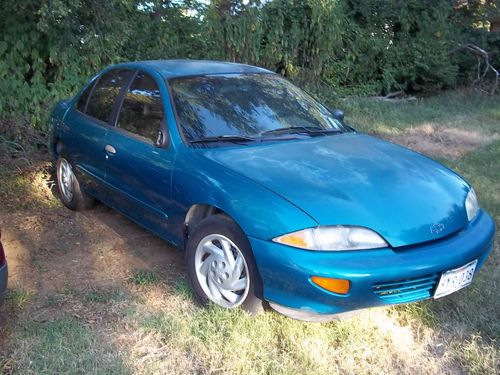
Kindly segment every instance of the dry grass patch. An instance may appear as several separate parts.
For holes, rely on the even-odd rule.
[[[425,123],[419,126],[410,128],[394,133],[377,133],[377,135],[404,146],[429,156],[441,159],[458,159],[470,152],[485,146],[499,138],[496,134],[490,135],[478,130],[466,130],[448,127],[444,127],[431,123]]]
[[[468,373],[477,375],[490,374],[498,374],[500,371],[500,357],[498,344],[494,342],[487,342],[480,336],[475,335],[461,342],[457,342],[453,344],[457,359]]]

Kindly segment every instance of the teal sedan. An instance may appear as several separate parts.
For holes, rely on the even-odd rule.
[[[241,307],[251,312],[259,312],[265,304],[286,315],[303,320],[328,320],[350,310],[442,297],[468,286],[492,249],[495,225],[490,216],[480,207],[474,190],[464,179],[442,165],[413,151],[359,132],[344,123],[342,111],[330,109],[280,76],[264,69],[240,64],[209,61],[172,60],[134,62],[111,66],[92,78],[74,98],[58,103],[51,114],[52,148],[61,200],[71,210],[89,209],[96,199],[112,207],[152,232],[184,251],[187,276],[197,299],[203,304],[211,302],[226,308]]]

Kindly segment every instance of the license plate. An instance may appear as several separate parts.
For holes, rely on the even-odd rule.
[[[477,263],[477,259],[457,269],[447,271],[442,273],[437,287],[434,296],[435,299],[448,295],[461,289],[471,284]]]

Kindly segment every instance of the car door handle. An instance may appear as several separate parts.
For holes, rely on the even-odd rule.
[[[116,150],[113,146],[108,144],[109,145],[106,145],[104,149],[106,153],[106,154],[111,155],[112,155],[116,154]]]

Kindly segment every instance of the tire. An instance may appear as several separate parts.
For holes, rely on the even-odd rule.
[[[74,166],[70,161],[63,156],[59,156],[56,165],[56,173],[58,186],[60,195],[60,199],[67,208],[77,211],[84,210],[92,207],[94,203],[94,199],[81,190],[79,181],[74,173]]]
[[[217,214],[204,219],[190,234],[187,243],[185,254],[185,261],[188,279],[197,299],[203,306],[211,302],[226,308],[232,308],[241,307],[248,312],[255,315],[263,311],[263,302],[258,296],[262,296],[262,283],[255,262],[248,239],[244,233],[235,222],[225,215]]]

